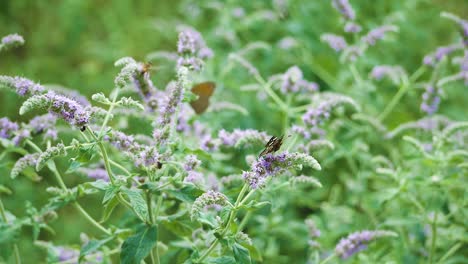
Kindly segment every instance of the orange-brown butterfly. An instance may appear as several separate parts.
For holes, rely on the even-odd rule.
[[[191,92],[199,96],[198,97],[195,101],[190,102],[191,105],[195,112],[198,114],[205,112],[209,105],[209,100],[214,91],[214,90],[216,86],[214,82],[202,82],[204,83],[200,83],[193,85]]]
[[[259,157],[261,157],[270,153],[273,153],[279,150],[283,143],[283,139],[284,137],[283,135],[279,137],[274,136],[273,135],[267,143],[266,142],[265,148],[259,155]]]

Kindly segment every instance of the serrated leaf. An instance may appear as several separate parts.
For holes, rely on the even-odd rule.
[[[114,237],[112,236],[102,240],[95,240],[93,239],[89,241],[84,245],[82,247],[80,251],[80,254],[79,259],[82,260],[83,258],[84,257],[96,251],[108,242],[112,240]]]
[[[245,264],[251,264],[251,260],[249,252],[246,248],[241,245],[237,243],[234,243],[232,247],[232,249],[236,263]]]
[[[67,174],[72,173],[76,171],[81,167],[82,163],[78,161],[73,158],[71,159],[70,160],[70,164],[66,171],[64,172]]]
[[[129,199],[133,209],[137,215],[142,221],[147,222],[148,216],[148,211],[145,199],[144,199],[142,194],[140,190],[139,190],[126,189],[122,191],[127,195]]]
[[[118,186],[109,185],[105,190],[105,194],[103,198],[102,204],[106,204],[109,200],[115,197],[118,193],[120,189],[120,187]]]
[[[156,226],[145,226],[139,230],[136,234],[127,238],[122,245],[121,250],[120,258],[121,264],[137,264],[141,262],[150,252],[157,242],[157,235],[158,231]]]
[[[204,193],[204,191],[194,186],[189,185],[182,188],[178,190],[168,190],[167,192],[173,196],[177,199],[181,201],[191,203],[195,201],[195,199]]]

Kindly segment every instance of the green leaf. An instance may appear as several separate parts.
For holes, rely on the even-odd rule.
[[[230,256],[223,256],[221,257],[213,258],[209,258],[207,259],[207,263],[220,264],[237,264],[236,259]]]
[[[148,212],[146,202],[140,190],[124,189],[123,192],[127,195],[129,199],[133,209],[137,215],[142,221],[147,222],[148,216]]]
[[[104,207],[104,209],[100,222],[102,223],[108,220],[110,216],[115,208],[119,203],[119,201],[117,197],[113,197]]]
[[[251,258],[257,261],[261,262],[263,261],[261,253],[259,249],[254,245],[249,244],[245,243],[240,243],[249,251]]]
[[[165,220],[161,221],[161,223],[164,227],[175,234],[180,237],[187,237],[191,235],[193,231],[193,229],[189,224],[179,220],[180,221],[172,221]]]
[[[8,188],[5,186],[0,184],[0,194],[5,194],[9,195],[12,194],[12,191]]]
[[[120,189],[120,186],[108,185],[105,191],[105,194],[103,198],[102,204],[106,204],[106,203],[117,195]]]
[[[249,252],[246,248],[241,245],[237,243],[234,243],[232,247],[232,249],[236,263],[245,264],[251,264],[251,260]]]
[[[122,245],[121,250],[120,259],[122,264],[139,264],[150,252],[152,248],[156,245],[157,241],[157,235],[158,231],[156,226],[145,226],[139,230],[136,234],[127,238]]]
[[[189,185],[177,190],[168,190],[167,192],[173,196],[177,199],[181,201],[191,203],[195,201],[195,199],[204,193],[203,190],[197,188],[197,187],[190,185]]]
[[[96,251],[108,242],[112,240],[114,237],[112,236],[102,240],[90,240],[90,241],[81,247],[79,259],[82,260],[85,256],[90,254]]]
[[[78,161],[73,158],[71,159],[70,160],[70,164],[68,168],[65,172],[67,174],[72,173],[76,171],[77,171],[77,169],[81,167],[82,163]]]

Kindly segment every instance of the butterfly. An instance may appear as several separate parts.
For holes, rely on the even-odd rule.
[[[259,157],[261,157],[270,153],[273,153],[279,150],[281,147],[283,143],[283,139],[284,137],[283,135],[279,137],[274,136],[273,135],[267,143],[266,142],[265,148],[259,155]]]
[[[205,112],[209,105],[209,100],[214,91],[214,90],[216,86],[214,82],[202,82],[204,83],[199,83],[194,85],[191,90],[194,94],[198,95],[198,99],[195,100],[191,102],[190,103],[195,112],[198,114]]]

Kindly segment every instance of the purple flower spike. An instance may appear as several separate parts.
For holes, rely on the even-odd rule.
[[[316,108],[312,108],[308,110],[307,111],[302,117],[303,122],[307,125],[311,127],[316,127],[321,124],[330,117],[330,113],[329,106],[328,102],[324,101],[319,104]]]
[[[352,233],[347,238],[342,238],[338,244],[336,245],[335,250],[336,254],[343,259],[346,259],[359,252],[366,249],[368,246],[368,244],[377,238],[389,236],[395,236],[394,232],[384,231],[379,230],[375,231],[364,230],[364,231]]]
[[[368,32],[368,34],[361,39],[366,43],[371,46],[374,46],[378,40],[382,40],[388,32],[396,32],[397,30],[396,26],[390,25],[385,25],[376,28]]]
[[[354,20],[356,16],[354,11],[348,0],[332,0],[332,4],[335,9],[340,12],[343,17],[348,20]]]
[[[336,35],[332,34],[324,34],[321,36],[321,40],[326,43],[333,49],[337,52],[338,52],[345,49],[348,45],[345,39],[341,36]]]
[[[30,80],[26,78],[15,76],[17,77],[4,76],[0,76],[0,84],[4,83],[3,84],[13,90],[15,90],[18,95],[23,96],[29,96],[41,94],[43,93],[45,89],[42,85],[37,84]]]
[[[10,138],[14,135],[13,133],[17,131],[19,128],[18,124],[9,120],[9,119],[5,117],[0,119],[0,138],[4,138],[6,139]]]
[[[427,85],[425,89],[425,91],[422,96],[422,102],[420,107],[422,111],[430,115],[434,114],[438,109],[441,100],[440,96],[442,91],[438,88],[433,86],[434,85]]]
[[[11,34],[6,36],[1,39],[0,48],[1,51],[4,47],[6,49],[23,45],[25,41],[24,42],[24,38],[20,35],[16,34]]]

